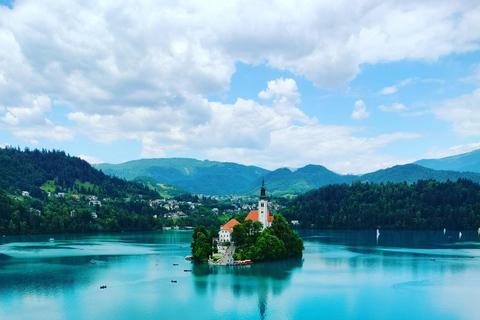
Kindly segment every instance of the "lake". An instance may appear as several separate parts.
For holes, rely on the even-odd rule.
[[[130,233],[83,235],[49,235],[0,238],[0,319],[227,319],[480,319],[480,237],[477,231],[446,231],[381,231],[377,239],[375,231],[319,231],[303,230],[298,232],[305,240],[305,251],[302,259],[268,263],[259,263],[244,267],[196,265],[183,259],[190,254],[191,231],[168,231],[153,233]],[[56,240],[49,242],[51,236]]]

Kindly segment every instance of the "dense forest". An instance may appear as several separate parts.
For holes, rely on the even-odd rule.
[[[160,229],[164,226],[171,227],[195,226],[200,224],[220,226],[221,222],[218,215],[212,212],[213,207],[221,210],[232,209],[231,204],[227,204],[205,197],[200,201],[198,197],[177,191],[178,195],[174,198],[179,204],[179,211],[189,212],[188,215],[176,220],[162,217],[169,211],[160,205],[150,206],[150,200],[157,200],[161,197],[155,188],[146,186],[138,181],[128,181],[115,177],[111,177],[92,167],[84,160],[70,156],[61,151],[34,150],[14,148],[0,148],[0,235],[17,234],[62,233],[109,231],[139,231]],[[186,201],[201,203],[193,210],[189,210]]]
[[[257,221],[255,222],[248,220],[238,224],[233,227],[232,239],[236,247],[233,257],[237,260],[250,259],[254,261],[268,261],[279,260],[292,257],[297,257],[301,256],[304,249],[303,241],[291,228],[285,218],[281,215],[277,213],[274,217],[271,227],[265,228],[262,232],[262,224]]]
[[[34,149],[33,151],[26,149],[22,151],[18,148],[8,148],[0,148],[0,188],[11,194],[18,194],[22,191],[28,191],[34,195],[38,195],[39,189],[54,192],[73,192],[79,194],[96,195],[100,197],[127,197],[131,194],[141,194],[148,197],[158,197],[158,193],[146,187],[140,183],[128,181],[115,177],[111,177],[94,168],[87,162],[79,158],[66,155],[63,151],[52,150],[52,151]]]
[[[139,183],[108,176],[92,167],[84,160],[66,155],[63,151],[29,150],[22,151],[17,148],[0,148],[0,234],[61,233],[68,232],[115,231],[134,231],[158,229],[162,227],[162,220],[153,218],[162,214],[162,210],[150,207],[148,200],[158,198],[158,193]]]
[[[306,193],[293,200],[290,205],[283,209],[282,214],[289,220],[298,220],[299,227],[357,229],[379,228],[400,229],[476,229],[480,227],[480,184],[462,178],[455,181],[439,182],[431,180],[420,180],[413,184],[401,183],[363,183],[358,181],[351,184],[329,185]]]
[[[22,199],[10,196],[4,191],[0,189],[0,234],[26,234],[49,233],[68,233],[103,231],[137,231],[157,229],[162,229],[162,220],[152,217],[158,212],[150,207],[148,203],[139,199],[127,201],[123,200],[108,202],[104,202],[101,206],[97,205],[93,206],[75,198],[67,197],[48,197],[45,201],[28,196]]]

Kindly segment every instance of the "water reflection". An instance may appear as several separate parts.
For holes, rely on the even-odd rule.
[[[220,294],[216,291],[218,286],[229,288],[234,297],[240,297],[244,296],[249,297],[256,296],[259,314],[261,319],[266,319],[269,294],[272,295],[271,299],[282,294],[290,285],[290,280],[295,270],[303,267],[304,259],[299,258],[272,262],[258,263],[248,266],[240,266],[236,267],[228,266],[213,266],[202,264],[194,264],[192,271],[193,275],[195,276],[193,280],[196,293],[200,295],[205,295],[208,293],[215,295]]]

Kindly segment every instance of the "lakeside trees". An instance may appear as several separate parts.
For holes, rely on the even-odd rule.
[[[198,225],[200,226],[195,227],[192,237],[193,241],[191,245],[192,251],[192,257],[194,261],[205,263],[207,262],[209,257],[215,252],[214,246],[217,245],[213,241],[213,237],[218,237],[218,232],[214,226],[210,226],[210,232],[202,225]]]
[[[147,203],[139,200],[105,202],[100,206],[92,206],[80,200],[70,197],[48,197],[45,201],[30,197],[19,198],[9,195],[4,191],[0,189],[0,234],[24,234],[93,232],[104,231],[112,232],[121,231],[134,231],[157,230],[162,229],[163,223],[162,218],[154,218],[159,212]]]
[[[234,258],[239,260],[248,259],[255,261],[270,261],[283,259],[297,256],[301,256],[304,249],[303,240],[296,234],[295,234],[286,220],[282,215],[279,214],[274,216],[272,226],[267,228],[260,232],[262,227],[261,222],[248,220],[233,227],[232,238],[236,246]]]
[[[414,184],[400,183],[362,183],[358,181],[351,184],[329,185],[306,193],[293,200],[288,207],[284,208],[281,212],[288,220],[299,220],[299,227],[350,229],[373,229],[378,228],[401,229],[476,229],[480,227],[480,185],[466,179],[459,179],[455,181],[439,182],[431,180],[420,180]]]

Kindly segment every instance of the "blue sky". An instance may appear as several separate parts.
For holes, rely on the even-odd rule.
[[[221,1],[205,4],[192,1],[177,3],[150,1],[98,3],[19,0],[0,2],[0,144],[33,148],[60,149],[91,162],[118,163],[141,158],[184,157],[234,162],[271,169],[319,164],[340,173],[364,173],[425,158],[438,158],[480,149],[480,2],[471,0],[459,1],[341,1],[267,2]]]

